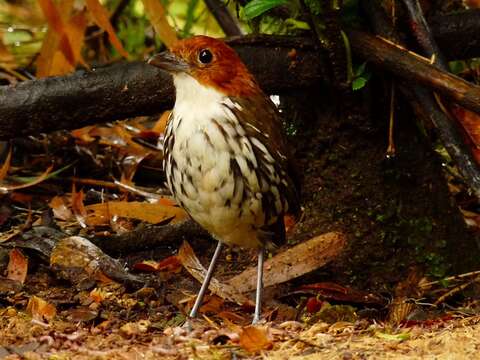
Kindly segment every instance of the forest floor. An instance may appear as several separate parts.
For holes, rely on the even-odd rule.
[[[152,323],[146,320],[124,324],[123,326],[102,323],[96,326],[67,323],[56,321],[48,324],[34,320],[11,309],[2,311],[0,337],[4,346],[0,346],[0,358],[11,359],[151,359],[159,358],[176,359],[348,359],[477,359],[480,348],[480,316],[445,321],[430,327],[413,326],[408,328],[387,329],[380,324],[354,323],[341,323],[329,324],[321,322],[307,327],[298,322],[269,323],[255,327],[240,327],[233,324],[220,326],[214,322],[201,320],[194,323],[190,333],[183,327],[168,327],[162,331],[155,329]]]

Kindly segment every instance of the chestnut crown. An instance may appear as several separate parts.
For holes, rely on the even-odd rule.
[[[149,61],[150,64],[161,68],[171,73],[175,76],[176,74],[185,73],[193,77],[200,83],[205,86],[212,87],[228,96],[248,96],[257,95],[262,93],[254,78],[235,51],[223,41],[206,36],[195,36],[190,38],[178,41],[172,47],[169,52],[163,52],[152,57]]]

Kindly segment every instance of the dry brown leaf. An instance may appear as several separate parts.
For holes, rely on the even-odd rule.
[[[272,340],[268,336],[267,328],[263,326],[255,326],[251,325],[242,328],[240,335],[239,342],[240,346],[247,351],[252,353],[256,353],[262,350],[267,350],[272,348],[273,344]]]
[[[44,320],[48,321],[52,320],[56,315],[56,309],[54,305],[49,303],[41,298],[36,296],[33,296],[29,299],[26,310],[29,315],[34,319],[40,321],[44,321]]]
[[[7,268],[7,277],[8,279],[17,281],[23,284],[26,278],[28,270],[28,260],[19,249],[15,248],[9,252],[9,262]]]
[[[188,242],[184,241],[179,250],[177,257],[188,272],[201,283],[203,282],[207,271],[196,256]],[[249,302],[248,298],[241,294],[233,287],[227,284],[221,283],[216,279],[213,276],[209,285],[209,290],[213,293],[221,297],[221,298],[241,305]]]
[[[12,148],[10,147],[9,151],[5,160],[0,169],[0,182],[4,180],[7,174],[10,167],[11,158],[12,154]]]
[[[91,225],[109,224],[111,218],[116,216],[141,220],[149,223],[156,224],[171,218],[173,222],[179,221],[185,219],[187,215],[184,210],[178,207],[165,205],[161,203],[130,202],[122,201],[113,201],[109,202],[89,205],[85,208],[89,211],[87,222]]]
[[[181,269],[182,265],[179,260],[177,256],[173,255],[175,256],[170,256],[158,262],[157,261],[149,260],[143,261],[139,263],[135,263],[132,268],[139,271],[152,272],[166,271],[169,272],[177,272]]]
[[[344,234],[337,232],[331,232],[313,238],[305,242],[295,246],[281,253],[266,261],[264,267],[264,275],[263,280],[265,288],[266,287],[285,282],[320,268],[338,255],[345,245],[346,239]],[[255,266],[247,269],[243,272],[229,280],[227,283],[241,293],[249,292],[256,288],[256,279],[257,267]]]
[[[49,204],[50,208],[52,208],[54,215],[55,218],[65,221],[69,220],[72,216],[72,212],[67,205],[65,200],[64,197],[60,196],[55,196],[50,200]]]
[[[145,7],[147,16],[148,16],[155,30],[159,37],[165,45],[169,48],[178,40],[175,30],[172,28],[168,22],[165,9],[160,1],[161,0],[142,0]]]
[[[36,185],[44,181],[48,176],[53,168],[53,165],[52,165],[48,167],[44,173],[32,181],[28,183],[16,185],[6,185],[0,186],[0,193],[6,193],[8,192],[26,188]]]
[[[453,105],[451,108],[452,113],[461,124],[467,133],[469,142],[471,142],[471,148],[474,155],[478,163],[480,163],[480,115],[457,105]]]
[[[117,36],[114,29],[111,24],[109,19],[109,15],[106,9],[102,6],[98,0],[85,0],[85,3],[95,23],[102,29],[107,32],[109,39],[114,48],[118,51],[121,56],[128,58],[129,56],[128,52],[124,48]]]

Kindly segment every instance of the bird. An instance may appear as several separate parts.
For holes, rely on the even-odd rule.
[[[266,251],[285,241],[284,215],[299,213],[299,188],[292,159],[279,112],[271,100],[262,90],[235,50],[220,39],[199,35],[179,40],[168,50],[152,56],[147,63],[171,73],[175,89],[175,102],[166,127],[164,139],[164,168],[167,185],[177,203],[218,242],[203,283],[188,317],[195,318],[215,269],[223,244],[256,249],[258,256],[255,308],[252,324],[260,322],[263,284],[263,265]]]

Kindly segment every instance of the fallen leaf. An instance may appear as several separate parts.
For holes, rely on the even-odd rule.
[[[82,189],[78,193],[76,190],[75,182],[73,182],[72,185],[71,200],[73,213],[78,222],[83,228],[87,227],[86,223],[87,211],[84,205],[84,194]]]
[[[87,206],[88,216],[87,222],[91,225],[109,224],[111,218],[116,216],[141,220],[149,223],[156,224],[160,223],[168,219],[172,218],[172,222],[176,222],[184,219],[188,216],[181,208],[172,206],[164,205],[161,203],[129,202],[123,201],[111,201],[113,202],[108,202],[90,205]]]
[[[182,265],[177,256],[171,256],[159,262],[151,260],[142,261],[142,262],[134,264],[133,269],[141,271],[152,272],[166,271],[171,272],[177,272],[181,269]]]
[[[158,36],[169,49],[178,39],[175,31],[168,22],[165,9],[162,4],[160,0],[143,0],[147,16],[152,24]]]
[[[28,270],[28,260],[19,249],[15,248],[9,252],[9,262],[7,268],[7,277],[8,279],[17,281],[24,285],[24,281],[25,282]]]
[[[375,336],[382,339],[392,341],[404,341],[409,339],[411,335],[410,334],[409,332],[405,332],[396,334],[391,334],[380,332],[375,332]]]
[[[256,353],[262,350],[267,350],[272,348],[273,342],[269,339],[267,329],[266,327],[262,327],[250,325],[242,328],[242,330],[240,334],[239,343],[240,346],[247,351],[252,353]]]
[[[323,298],[346,302],[362,304],[369,304],[384,305],[386,301],[378,295],[374,294],[370,292],[362,291],[347,287],[337,284],[329,282],[321,282],[319,283],[303,285],[298,289],[301,291],[309,290],[319,294]]]
[[[207,271],[196,256],[188,242],[184,241],[179,250],[177,257],[188,272],[201,283],[203,282]],[[213,293],[221,297],[221,298],[241,305],[245,303],[249,303],[249,299],[237,291],[233,286],[224,283],[220,283],[216,278],[212,277],[209,286],[209,290]]]
[[[124,268],[121,263],[107,255],[103,251],[88,240],[78,236],[72,236],[59,240],[56,244],[53,249],[50,256],[50,267],[61,277],[68,280],[78,289],[82,290],[90,288],[94,286],[96,282],[111,282],[111,279],[136,286],[144,285],[142,281],[134,275],[127,272]]]
[[[128,58],[129,56],[128,52],[124,48],[122,44],[118,38],[113,27],[110,22],[108,13],[106,9],[102,6],[98,0],[85,0],[85,3],[95,23],[107,33],[110,41],[113,46],[118,52],[122,57]]]
[[[0,63],[5,67],[11,68],[15,67],[15,60],[14,56],[13,56],[5,45],[3,41],[3,35],[0,31]]]
[[[166,127],[168,120],[169,117],[171,113],[171,111],[166,111],[162,113],[162,114],[155,124],[152,129],[152,131],[158,134],[161,134],[165,132]]]
[[[50,200],[49,204],[50,208],[52,208],[54,215],[55,218],[65,221],[69,220],[73,215],[71,210],[68,207],[64,198],[65,197],[59,196],[55,196]]]
[[[97,318],[98,316],[98,311],[96,311],[84,306],[76,308],[67,310],[67,313],[70,321],[77,322],[86,322],[91,321]]]
[[[265,261],[263,281],[265,287],[274,285],[288,281],[320,268],[338,255],[345,245],[346,239],[344,234],[337,232],[331,232],[313,238],[305,242],[295,246]],[[257,267],[255,266],[247,269],[238,275],[230,279],[227,283],[234,288],[240,293],[244,293],[256,289],[256,279]]]
[[[33,296],[29,299],[26,310],[29,315],[36,320],[40,321],[44,321],[44,320],[48,321],[52,320],[56,315],[56,309],[54,305],[49,303],[41,298],[36,296]]]

